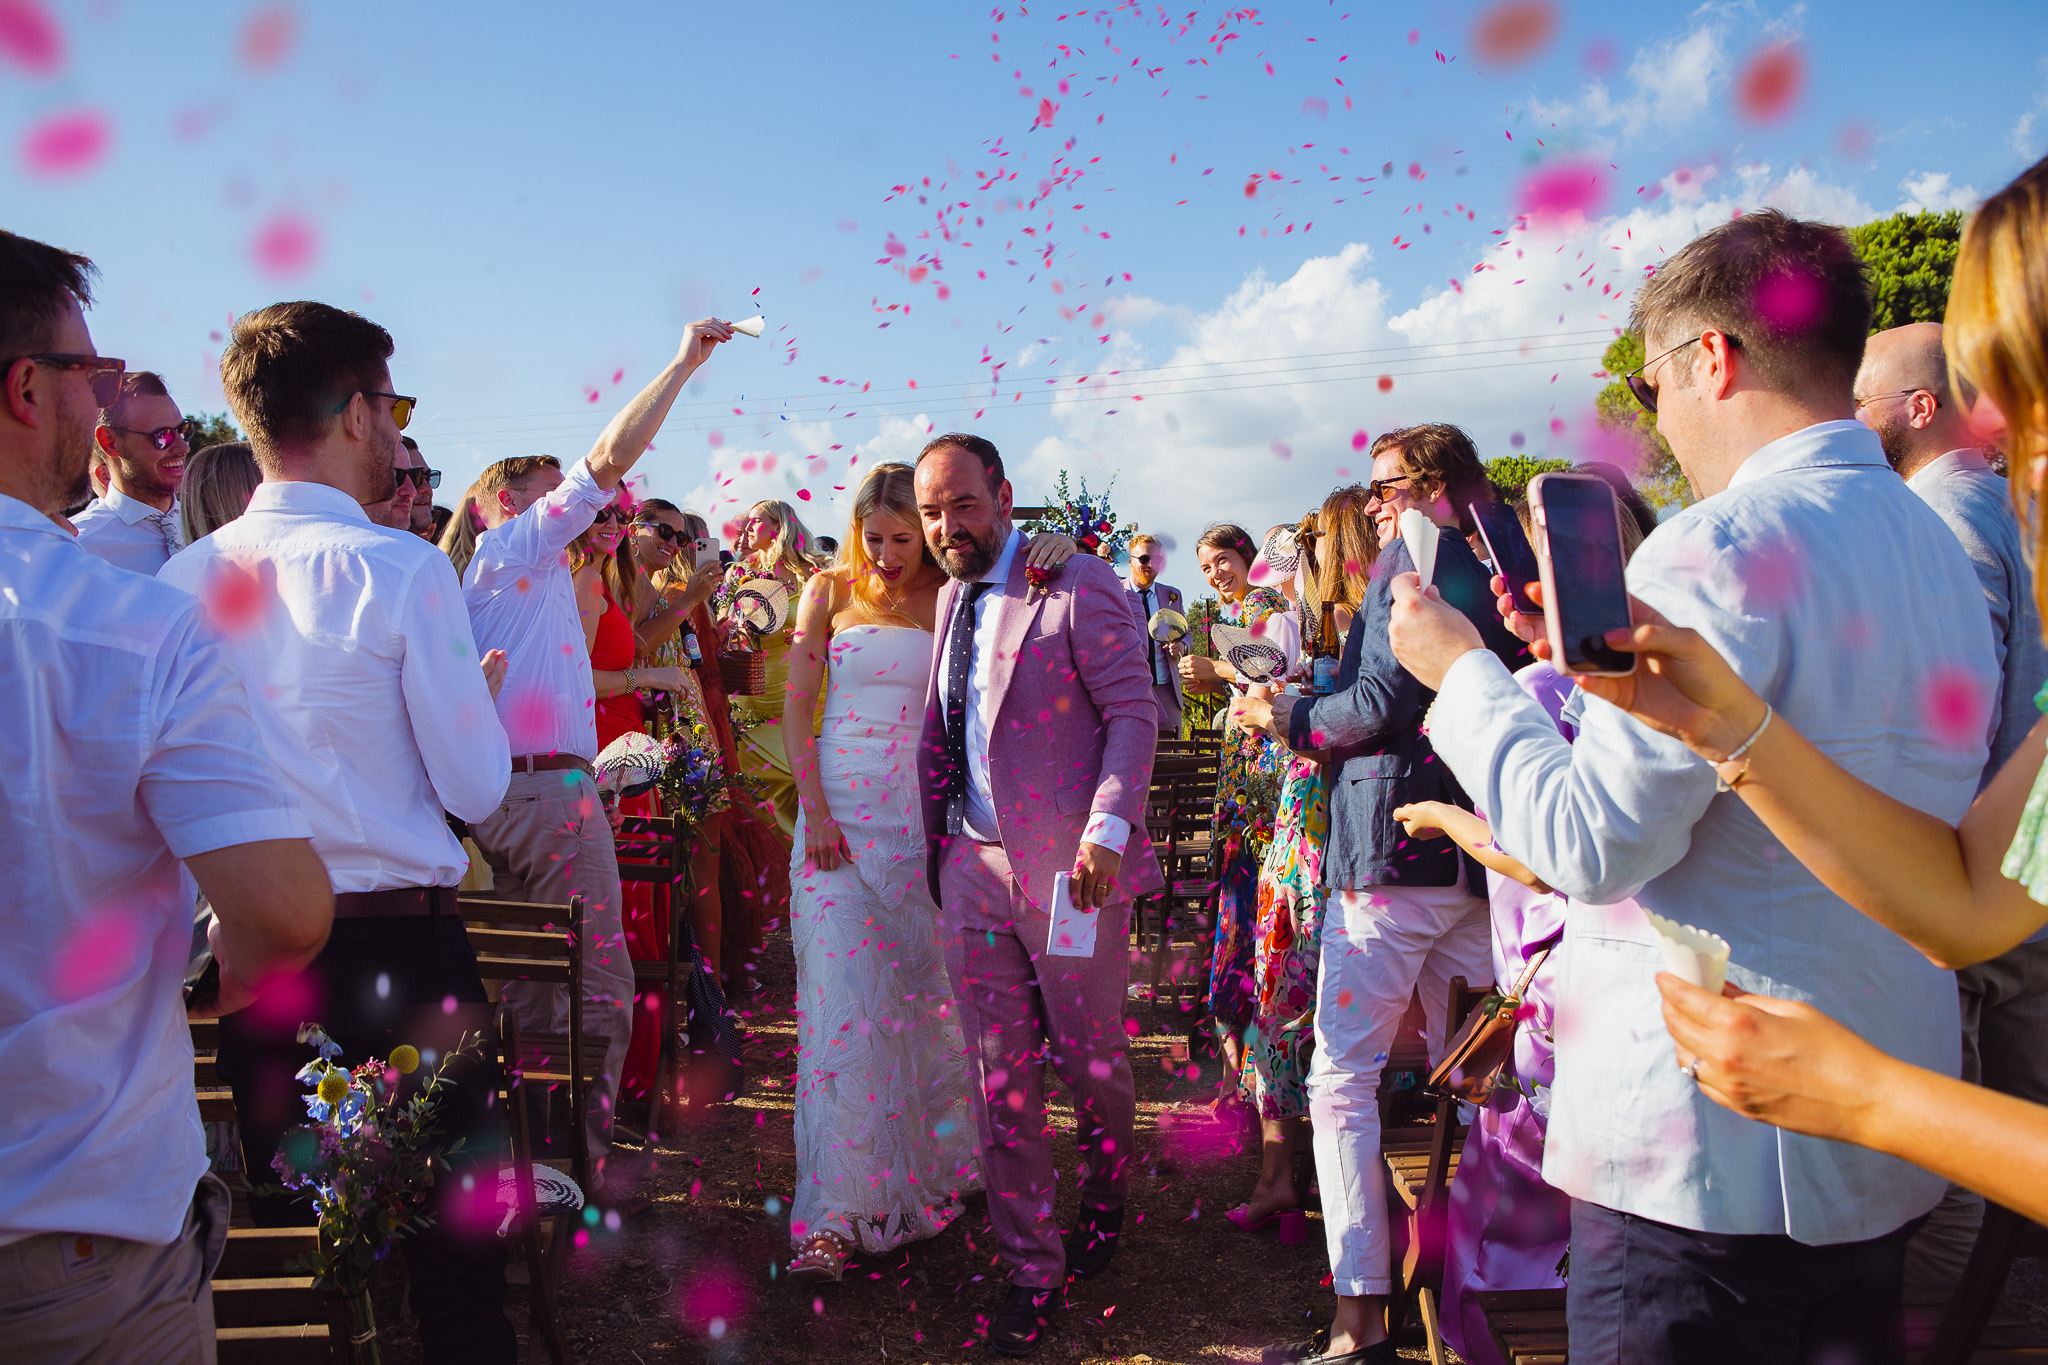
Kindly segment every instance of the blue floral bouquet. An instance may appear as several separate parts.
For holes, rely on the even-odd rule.
[[[1066,471],[1060,471],[1054,495],[1048,499],[1045,514],[1028,523],[1024,529],[1031,534],[1065,534],[1074,539],[1082,552],[1097,556],[1113,564],[1124,554],[1137,527],[1135,522],[1119,524],[1109,500],[1108,492],[1091,496],[1085,477],[1081,477],[1079,494],[1070,493]]]
[[[342,1051],[318,1024],[302,1024],[298,1041],[313,1044],[319,1055],[296,1075],[313,1092],[304,1097],[311,1123],[287,1131],[272,1165],[286,1189],[310,1191],[318,1220],[320,1249],[299,1266],[314,1277],[314,1287],[346,1299],[352,1327],[352,1355],[359,1364],[381,1361],[370,1295],[371,1268],[388,1255],[392,1239],[432,1223],[424,1204],[438,1172],[447,1169],[447,1156],[461,1145],[441,1141],[439,1122],[448,1062],[463,1054],[481,1055],[482,1041],[468,1035],[405,1100],[400,1101],[401,1078],[420,1068],[421,1054],[409,1044],[395,1047],[387,1060],[370,1059],[352,1070],[337,1063]]]
[[[700,722],[677,728],[663,744],[669,758],[656,783],[662,797],[662,809],[676,818],[683,829],[694,829],[731,806],[735,790],[744,793],[750,789],[747,777],[726,772],[718,743],[708,726]]]

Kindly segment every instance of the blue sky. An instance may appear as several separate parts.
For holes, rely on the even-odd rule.
[[[1598,354],[1644,269],[1706,225],[1761,202],[1850,223],[1906,205],[1967,206],[2048,149],[2048,6],[1974,2],[1944,31],[1923,4],[1555,5],[1555,33],[1520,64],[1489,65],[1475,44],[1484,4],[1070,9],[1066,4],[844,6],[221,5],[0,1],[0,224],[93,255],[105,273],[92,325],[100,349],[163,372],[188,410],[222,407],[213,367],[231,316],[288,296],[356,307],[393,331],[397,388],[422,398],[413,432],[447,476],[445,503],[489,460],[538,450],[573,456],[669,353],[689,317],[766,315],[768,335],[722,351],[642,463],[648,489],[726,517],[754,495],[794,497],[819,530],[840,531],[848,469],[913,452],[929,427],[979,429],[1008,455],[1021,501],[1036,501],[1061,467],[1114,486],[1118,509],[1185,545],[1212,518],[1264,529],[1364,467],[1351,441],[1411,420],[1460,420],[1489,454],[1586,452]],[[1777,118],[1745,118],[1735,90],[1752,57],[1791,42],[1803,79]],[[81,113],[107,131],[105,152],[59,174],[29,165],[29,141]],[[1518,226],[1533,178],[1600,177],[1580,215]],[[311,234],[303,258],[266,270],[254,243],[279,225]],[[25,10],[48,16],[62,52],[20,38]]]

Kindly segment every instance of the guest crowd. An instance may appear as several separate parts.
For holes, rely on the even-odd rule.
[[[1205,1016],[1262,1153],[1235,1228],[1304,1242],[1316,1184],[1335,1303],[1327,1325],[1268,1361],[1391,1362],[1387,1309],[1401,1288],[1382,1157],[1383,1072],[1416,1004],[1432,1061],[1446,1051],[1453,977],[1514,1001],[1512,1053],[1471,1124],[1451,1191],[1441,1331],[1468,1362],[1498,1361],[1479,1291],[1564,1287],[1575,1360],[1901,1362],[1901,1304],[1953,1291],[1989,1200],[2048,1219],[2048,675],[2040,489],[2048,445],[2048,162],[1986,201],[1967,226],[1946,319],[1871,334],[1870,286],[1844,232],[1765,209],[1714,228],[1668,258],[1633,301],[1648,363],[1628,376],[1696,498],[1661,518],[1614,466],[1579,466],[1612,490],[1634,626],[1603,638],[1634,670],[1584,676],[1552,656],[1540,584],[1507,581],[1477,518],[1502,499],[1539,546],[1542,509],[1495,487],[1471,437],[1446,421],[1381,434],[1367,482],[1334,489],[1262,535],[1219,519],[1193,547],[1219,623],[1264,649],[1197,648],[1159,537],[1132,537],[1124,574],[1066,534],[1024,534],[997,446],[962,432],[864,472],[844,537],[828,542],[780,500],[748,508],[725,551],[702,516],[630,489],[681,388],[734,331],[706,318],[579,460],[503,459],[444,510],[382,327],[325,303],[281,302],[238,319],[220,365],[241,442],[203,446],[159,375],[97,354],[85,319],[96,272],[84,256],[0,232],[0,754],[11,777],[0,797],[0,1339],[17,1361],[214,1359],[210,1282],[231,1212],[198,1118],[188,1019],[215,1018],[257,1225],[309,1223],[307,1204],[263,1184],[301,1113],[302,1023],[317,1018],[351,1064],[403,1043],[449,1051],[503,1008],[538,1035],[564,1031],[565,989],[524,981],[487,992],[456,893],[584,908],[582,1021],[603,1055],[579,1131],[595,1205],[630,1218],[647,1204],[609,1156],[620,1109],[660,1101],[670,1002],[638,990],[632,963],[681,957],[744,999],[768,930],[786,918],[796,953],[799,1029],[791,1280],[837,1282],[852,1261],[937,1235],[981,1192],[1009,1280],[987,1310],[987,1346],[1026,1356],[1056,1327],[1060,1288],[1111,1269],[1124,1225],[1136,1106],[1126,1050],[1131,916],[1167,884],[1146,825],[1156,754],[1216,712],[1213,933],[1200,974]],[[511,1361],[504,1240],[452,1212],[460,1189],[495,1188],[505,1135],[490,1063],[468,1059],[443,1124],[456,1146],[405,1264],[427,1359]],[[614,797],[611,757],[672,736],[733,784],[690,816],[690,894],[671,906],[619,872],[623,822],[664,812],[661,791]],[[1727,987],[1719,996],[1659,969],[1666,920],[1725,940]],[[1058,1227],[1046,1071],[1074,1103],[1080,1213]],[[1406,534],[1419,516],[1440,535],[1421,565]]]

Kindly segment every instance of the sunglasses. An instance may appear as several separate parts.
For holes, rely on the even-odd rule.
[[[442,479],[442,471],[416,467],[407,467],[394,469],[395,477],[402,479],[409,478],[416,489],[438,489]]]
[[[120,397],[121,378],[125,370],[125,361],[115,358],[68,353],[42,353],[14,357],[6,362],[4,368],[9,368],[19,360],[24,359],[56,369],[87,372],[93,395],[99,406],[105,408],[112,406]]]
[[[1151,555],[1147,554],[1139,554],[1131,557],[1134,562],[1150,566],[1153,561]]]
[[[633,529],[650,531],[665,541],[673,542],[681,538],[682,533],[674,528],[663,523],[642,521],[633,523]]]
[[[1385,479],[1375,479],[1368,482],[1369,500],[1385,502],[1389,491],[1395,486],[1412,481],[1414,476],[1397,476]]]
[[[1878,401],[1887,398],[1909,396],[1922,392],[1929,392],[1932,398],[1932,391],[1916,388],[1886,392],[1863,397],[1853,397],[1855,408],[1859,411]],[[1936,398],[1936,406],[1940,407],[1940,400]]]
[[[197,421],[188,418],[175,425],[147,431],[135,429],[111,427],[107,429],[126,434],[142,435],[157,451],[167,450],[174,439],[182,438],[189,443],[202,429]]]
[[[1648,413],[1655,414],[1658,409],[1658,387],[1649,383],[1645,377],[1646,373],[1665,358],[1687,346],[1699,343],[1704,339],[1704,334],[1677,344],[1624,376],[1624,381],[1635,398]],[[1740,346],[1739,339],[1732,333],[1722,333],[1731,348]]]
[[[391,412],[395,426],[400,430],[404,430],[408,425],[418,400],[413,397],[378,391],[357,391],[366,397],[384,397],[393,400]],[[336,415],[346,411],[355,394],[349,396],[334,410]]]
[[[608,505],[597,512],[593,518],[593,525],[601,524],[616,520],[623,524],[629,521],[629,515],[625,510],[614,505]]]

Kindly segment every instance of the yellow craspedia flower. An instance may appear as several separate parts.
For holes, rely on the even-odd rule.
[[[416,1048],[410,1045],[399,1045],[392,1050],[388,1059],[390,1066],[401,1074],[412,1074],[420,1064],[420,1055]]]
[[[346,1074],[338,1070],[329,1070],[318,1083],[317,1094],[320,1100],[331,1105],[338,1104],[345,1099],[349,1091],[349,1083]]]

